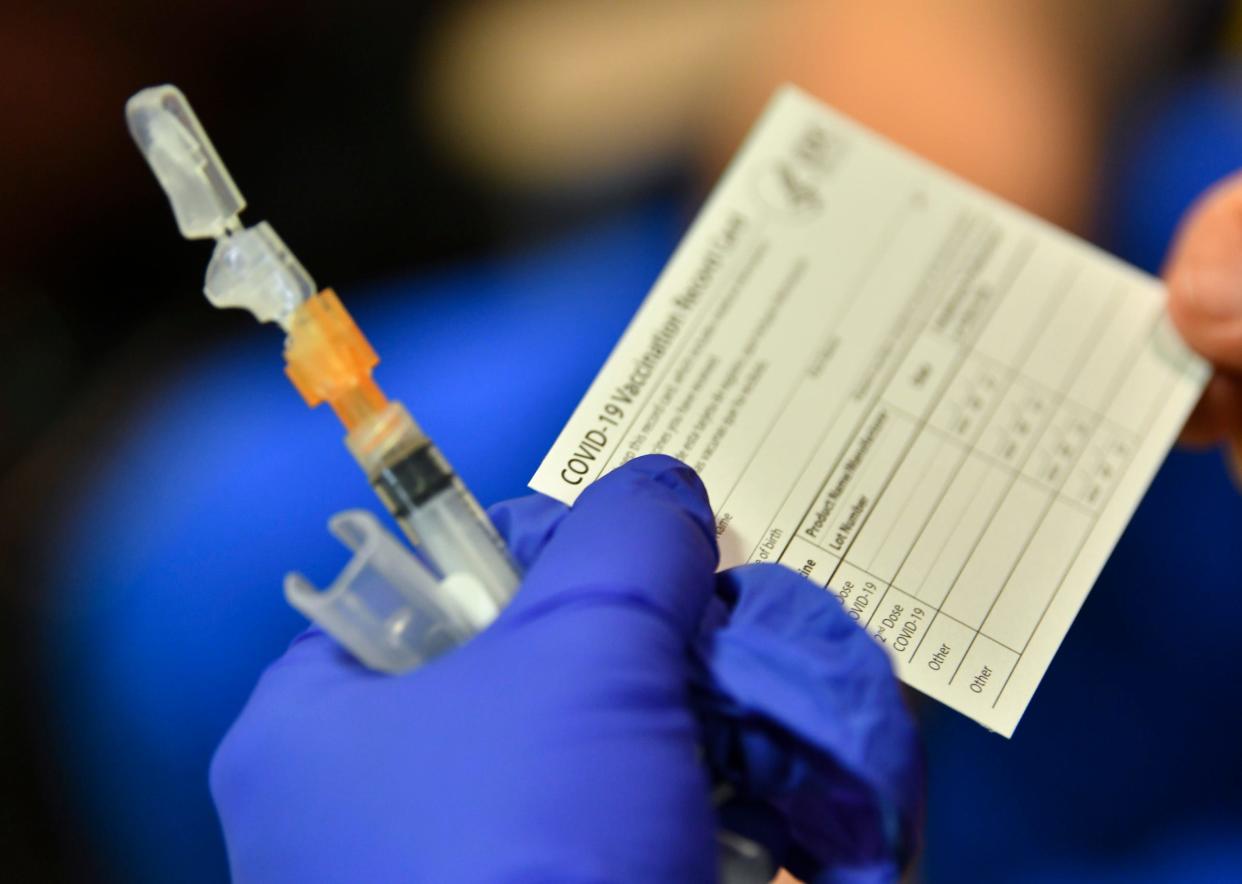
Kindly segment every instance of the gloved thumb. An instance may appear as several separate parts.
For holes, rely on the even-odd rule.
[[[595,482],[583,492],[569,513],[560,520],[504,616],[523,617],[548,605],[557,605],[604,593],[646,607],[674,625],[680,634],[688,638],[695,633],[714,588],[714,574],[718,559],[713,517],[704,486],[691,468],[669,456],[651,455],[633,459]]]

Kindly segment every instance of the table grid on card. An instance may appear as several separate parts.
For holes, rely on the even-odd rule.
[[[1127,426],[1112,415],[1119,397],[1145,394],[1158,406],[1159,392],[1135,389],[1134,365],[1150,347],[1156,313],[1111,356],[1106,384],[1081,384],[1086,364],[1100,361],[1098,342],[1120,310],[1127,291],[1115,281],[1104,291],[1092,290],[1072,261],[1045,278],[1047,289],[1034,298],[1014,283],[1032,264],[1029,253],[1015,252],[1013,272],[990,319],[989,340],[1011,340],[1006,353],[988,352],[962,340],[940,385],[924,402],[909,402],[896,385],[880,389],[779,559],[834,591],[847,612],[890,652],[903,679],[961,707],[995,706],[1138,444],[1141,425]],[[996,333],[1007,301],[1020,297],[1040,309],[1015,340]],[[843,485],[839,500],[853,499],[852,508],[829,509],[832,492]],[[938,335],[930,323],[918,337]]]
[[[593,478],[635,456],[666,452],[696,469],[712,499],[722,566],[779,561],[826,588],[889,653],[902,680],[1000,733],[1011,734],[1096,577],[1208,378],[1209,368],[1184,347],[1164,315],[1164,294],[1157,280],[929,165],[793,89],[779,93],[540,467],[531,486],[571,504]]]

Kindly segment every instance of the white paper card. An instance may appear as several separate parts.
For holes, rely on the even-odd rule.
[[[715,509],[724,568],[750,561],[781,562],[833,591],[849,614],[888,649],[902,680],[1001,734],[1010,735],[1095,579],[1201,391],[1209,370],[1180,343],[1165,317],[1159,281],[913,156],[791,87],[778,92],[533,478],[531,487],[570,504],[588,483],[635,455],[664,451],[690,464],[702,475]]]

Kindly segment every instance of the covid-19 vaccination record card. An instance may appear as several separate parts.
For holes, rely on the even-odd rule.
[[[532,488],[568,503],[605,472],[641,454],[663,452],[694,466],[710,492],[724,568],[748,562],[781,562],[834,594],[849,615],[888,650],[901,680],[996,731],[1010,736],[1068,628],[1203,388],[1209,369],[1183,346],[1167,320],[1159,281],[908,153],[789,86],[777,93],[531,481]]]

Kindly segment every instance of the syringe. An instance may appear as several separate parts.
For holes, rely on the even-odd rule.
[[[377,493],[412,542],[423,550],[443,576],[463,572],[474,576],[499,606],[513,595],[520,578],[517,566],[477,502],[440,452],[400,403],[389,401],[371,376],[379,358],[331,289],[316,292],[314,281],[266,222],[244,228],[239,217],[246,203],[182,93],[171,85],[148,88],[132,96],[125,107],[129,129],[170,200],[182,235],[189,239],[212,238],[216,243],[203,288],[213,306],[247,308],[260,322],[276,321],[285,330],[285,372],[311,407],[327,401],[348,432],[344,441]]]
[[[488,623],[513,595],[520,580],[519,570],[486,515],[443,456],[400,403],[389,401],[371,376],[378,357],[331,289],[320,290],[266,221],[244,228],[238,217],[246,204],[182,93],[171,85],[148,88],[130,97],[126,110],[129,129],[171,202],[182,235],[189,239],[213,238],[216,242],[203,290],[215,307],[243,307],[262,322],[275,321],[285,330],[285,372],[311,407],[327,401],[347,430],[345,442],[389,512],[447,580],[433,581],[366,515],[340,514],[333,527],[359,554],[328,593],[320,595],[302,577],[290,576],[286,591],[294,605],[324,626],[371,667],[400,673],[464,641]],[[770,880],[776,870],[763,846],[725,830],[719,832],[720,880],[742,884]],[[456,575],[470,575],[496,605],[490,608],[470,580],[453,580]]]

